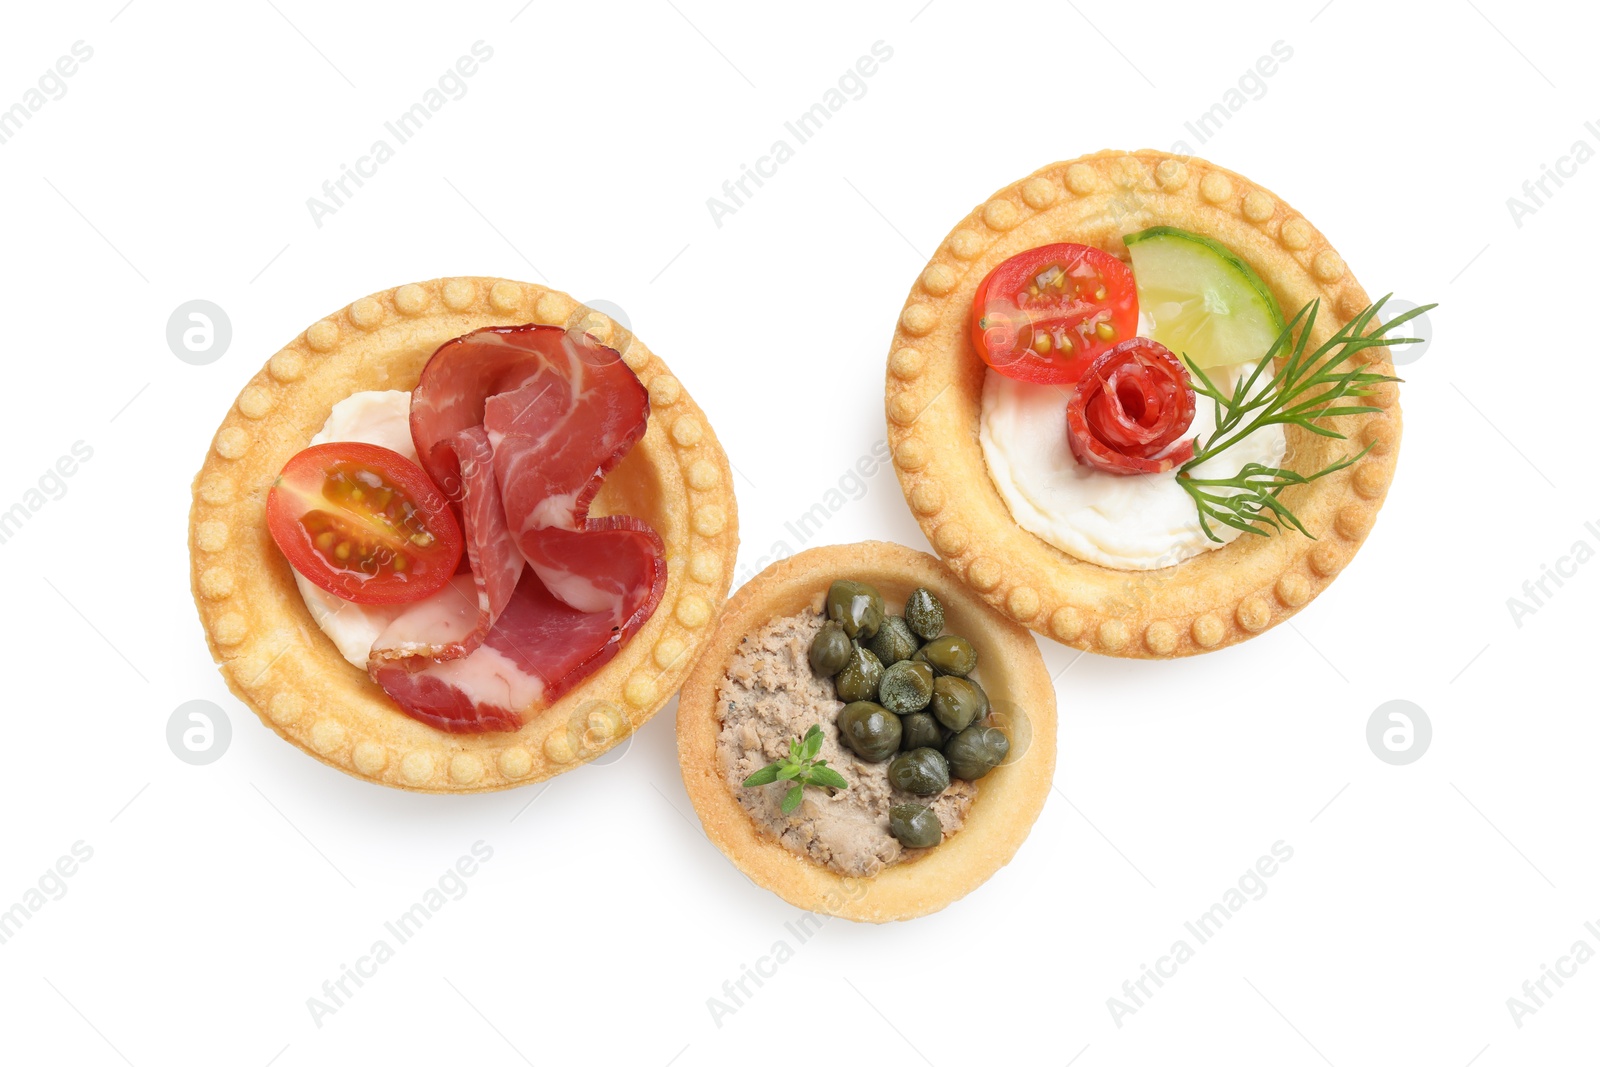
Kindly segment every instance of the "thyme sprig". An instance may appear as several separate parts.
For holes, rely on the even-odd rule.
[[[827,760],[818,758],[824,738],[820,725],[814,723],[803,737],[789,741],[789,755],[756,771],[744,780],[743,785],[748,788],[784,781],[793,783],[786,793],[781,805],[782,813],[788,814],[795,810],[802,800],[804,787],[810,785],[835,789],[845,789],[849,787],[847,780],[827,764]]]
[[[1392,293],[1361,311],[1320,346],[1308,351],[1321,300],[1309,302],[1294,316],[1250,374],[1239,379],[1230,393],[1220,389],[1194,361],[1185,356],[1199,395],[1213,400],[1217,427],[1204,442],[1196,438],[1194,455],[1178,471],[1178,481],[1195,501],[1204,534],[1213,541],[1222,541],[1210,524],[1218,523],[1261,536],[1291,527],[1307,537],[1313,537],[1279,496],[1286,487],[1309,483],[1349,467],[1367,454],[1372,445],[1308,475],[1250,461],[1230,478],[1197,478],[1193,470],[1262,428],[1273,425],[1296,426],[1319,436],[1345,440],[1346,436],[1320,420],[1374,412],[1379,408],[1359,401],[1371,395],[1375,386],[1400,379],[1363,370],[1363,364],[1352,357],[1369,348],[1419,342],[1419,338],[1385,336],[1391,331],[1438,305],[1431,304],[1411,309],[1367,332]],[[1257,387],[1268,367],[1276,367],[1270,379]]]

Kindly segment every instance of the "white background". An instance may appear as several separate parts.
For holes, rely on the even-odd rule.
[[[1505,603],[1600,522],[1594,472],[1593,254],[1600,163],[1586,164],[1518,227],[1505,203],[1597,121],[1593,18],[1574,5],[1362,2],[963,5],[950,0],[780,6],[665,0],[629,5],[201,3],[102,2],[13,7],[0,40],[0,108],[82,39],[94,55],[0,152],[5,330],[3,511],[80,439],[94,455],[0,552],[9,666],[0,909],[19,901],[78,840],[94,855],[0,952],[0,1060],[94,1064],[422,1062],[831,1063],[1047,1063],[1496,1064],[1591,1062],[1600,962],[1587,964],[1518,1028],[1505,1002],[1600,922],[1593,624],[1600,563],[1587,563],[1518,627]],[[1406,432],[1398,478],[1372,538],[1343,576],[1292,623],[1226,652],[1167,664],[1096,658],[1041,641],[1057,680],[1062,723],[1057,787],[1015,862],[940,915],[879,929],[833,920],[802,945],[784,928],[798,913],[746,881],[702,835],[680,783],[669,704],[616,760],[518,791],[474,797],[407,796],[329,770],[278,739],[226,691],[208,657],[189,594],[185,541],[190,481],[240,385],[303,327],[368,292],[447,274],[519,277],[618,305],[706,409],[737,468],[744,569],[789,537],[783,530],[883,436],[882,371],[896,314],[925,257],[973,204],[1040,165],[1101,148],[1180,143],[1280,193],[1329,235],[1369,291],[1438,302],[1431,348],[1403,370]],[[304,204],[480,39],[494,55],[427,127],[319,229]],[[830,123],[719,229],[704,203],[881,39],[894,54]],[[1295,854],[1228,926],[1119,1028],[1106,1003],[1281,839]],[[319,1028],[306,1005],[480,839],[494,856],[439,915]],[[886,469],[814,539],[924,541]],[[170,311],[194,297],[216,301],[232,317],[232,348],[209,367],[181,364],[163,338]],[[1432,749],[1410,767],[1380,763],[1364,740],[1368,715],[1391,698],[1416,701],[1434,723]],[[167,716],[191,698],[225,707],[234,739],[218,763],[192,768],[167,750]],[[1291,58],[1205,145],[1184,130],[1280,40]],[[706,1003],[782,938],[795,954],[719,1028]]]

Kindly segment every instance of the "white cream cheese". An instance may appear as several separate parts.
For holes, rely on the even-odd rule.
[[[1149,570],[1170,566],[1236,539],[1243,531],[1212,521],[1211,529],[1222,541],[1212,541],[1203,533],[1193,498],[1176,482],[1176,471],[1156,474],[1117,475],[1087,466],[1075,459],[1067,439],[1067,406],[1075,387],[1023,382],[987,370],[980,417],[980,439],[990,476],[1017,524],[1071,556],[1114,569]],[[1279,467],[1287,449],[1282,426],[1267,426],[1194,469],[1197,477],[1231,477],[1247,462]],[[1216,427],[1214,402],[1198,396],[1194,420],[1184,439],[1208,437]],[[1228,392],[1254,365],[1246,363],[1207,371],[1214,384]]]
[[[313,445],[334,442],[363,442],[388,448],[415,462],[417,455],[409,424],[410,392],[389,390],[359,392],[335,404],[323,428],[309,441]],[[363,605],[353,603],[324,591],[295,571],[295,580],[312,618],[348,661],[365,672],[372,645],[393,620],[409,605]]]

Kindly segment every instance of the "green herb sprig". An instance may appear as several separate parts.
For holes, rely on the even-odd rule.
[[[1191,471],[1258,430],[1269,425],[1297,426],[1320,436],[1345,440],[1345,435],[1318,421],[1328,418],[1374,412],[1380,409],[1360,402],[1380,383],[1400,381],[1396,377],[1368,372],[1353,357],[1365,349],[1420,342],[1419,338],[1384,336],[1437,304],[1414,308],[1366,332],[1388,299],[1388,294],[1352,318],[1321,346],[1308,352],[1309,341],[1321,303],[1314,299],[1294,316],[1249,376],[1240,378],[1231,393],[1223,392],[1194,361],[1185,356],[1195,381],[1195,392],[1214,401],[1217,429],[1203,442],[1196,439],[1194,455],[1179,469],[1177,481],[1195,500],[1203,532],[1213,541],[1222,541],[1210,524],[1216,522],[1259,536],[1289,527],[1313,537],[1280,497],[1283,488],[1309,483],[1351,466],[1367,454],[1372,445],[1309,475],[1252,462],[1228,478],[1196,478]],[[1264,371],[1284,352],[1288,354],[1268,382],[1256,389]],[[1349,359],[1350,369],[1338,369]]]
[[[792,813],[800,804],[805,786],[810,785],[835,789],[848,789],[848,782],[823,759],[817,759],[824,739],[820,725],[813,724],[803,737],[789,741],[789,755],[754,772],[742,783],[746,787],[756,787],[779,781],[789,781],[794,783],[783,799],[781,809],[784,814]]]

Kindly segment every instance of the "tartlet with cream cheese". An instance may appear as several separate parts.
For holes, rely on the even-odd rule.
[[[997,192],[953,229],[920,275],[900,315],[888,361],[886,411],[894,464],[909,506],[945,563],[990,604],[1025,626],[1075,647],[1118,656],[1158,658],[1204,653],[1257,635],[1303,608],[1337,576],[1369,533],[1393,477],[1401,429],[1398,393],[1386,347],[1368,347],[1353,355],[1347,366],[1375,377],[1359,398],[1341,403],[1372,409],[1330,416],[1320,423],[1343,436],[1332,438],[1292,425],[1266,427],[1248,446],[1195,473],[1179,467],[1189,453],[1166,456],[1206,429],[1213,401],[1200,395],[1192,427],[1128,480],[1101,477],[1085,486],[1084,471],[1066,471],[1054,487],[1038,472],[1082,453],[1069,420],[1071,387],[1003,380],[978,349],[997,325],[973,305],[993,273],[1028,251],[1069,241],[1126,263],[1135,234],[1177,233],[1223,249],[1292,326],[1312,320],[1295,315],[1319,301],[1306,338],[1313,351],[1370,310],[1368,296],[1321,233],[1275,195],[1232,172],[1198,159],[1147,150],[1105,152],[1049,166]],[[1274,495],[1303,526],[1243,534],[1218,522],[1200,523],[1177,477],[1225,477],[1216,466],[1284,468],[1293,478],[1338,468]],[[1270,351],[1276,353],[1251,389],[1265,388],[1292,349],[1261,346],[1211,370],[1224,394]],[[1150,329],[1148,318],[1110,307],[1099,327],[1108,344]],[[1058,329],[1054,338],[1037,335],[1041,363],[1073,345]],[[1049,514],[1050,502],[1064,499],[1078,514]],[[1037,286],[1068,280],[1048,272],[1027,283]],[[996,414],[1010,411],[1015,425],[995,430]]]

